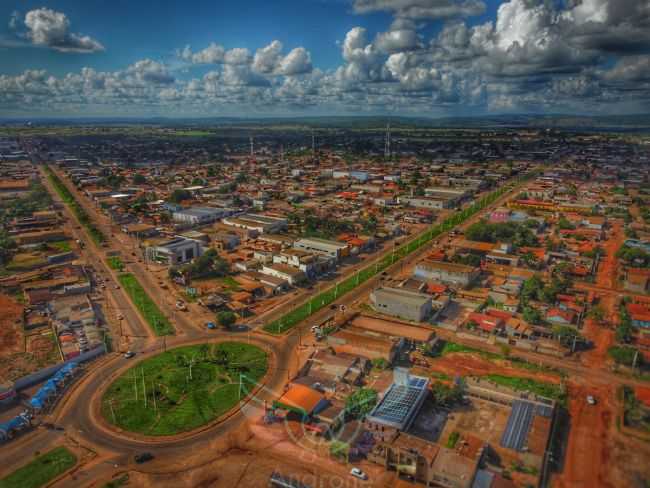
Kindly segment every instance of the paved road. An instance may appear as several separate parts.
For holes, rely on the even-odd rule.
[[[114,453],[116,463],[127,463],[131,454],[144,448],[161,456],[177,456],[179,448],[187,447],[200,448],[218,435],[228,432],[246,419],[243,415],[237,414],[216,426],[186,438],[152,444],[133,439],[105,430],[94,421],[91,410],[95,403],[91,400],[108,380],[132,364],[117,354],[92,371],[76,386],[71,394],[54,414],[57,424],[65,428],[67,434],[73,436],[83,444],[98,447]],[[247,336],[252,342],[272,350],[275,355],[275,366],[270,372],[266,388],[257,396],[261,400],[270,400],[277,397],[282,390],[287,378],[295,373],[295,349],[311,324],[325,320],[333,312],[327,308],[318,312],[291,331],[288,335],[278,338],[257,332]],[[149,292],[153,294],[162,311],[174,316],[174,322],[178,330],[178,336],[167,338],[167,348],[194,342],[233,339],[245,340],[243,335],[221,331],[207,333],[201,323],[196,323],[186,314],[176,312],[170,304],[159,298],[169,293],[160,288],[154,277],[139,263],[129,263],[129,271],[133,272]],[[108,292],[119,306],[135,335],[147,337],[138,342],[139,349],[145,351],[137,358],[146,358],[159,352],[162,346],[159,339],[154,339],[149,328],[143,321],[123,291],[110,288]],[[118,247],[100,248],[94,245],[85,231],[74,229],[75,236],[87,243],[86,256],[89,262],[104,275],[116,276],[103,262],[104,250]],[[381,282],[383,276],[377,275],[339,299],[336,303],[351,305],[366,295]],[[387,274],[392,274],[413,263],[429,252],[432,246],[443,242],[447,237],[446,232],[429,244],[387,269]],[[101,230],[111,236],[111,226],[103,215],[98,212],[71,185],[67,185],[92,218],[99,222]],[[53,434],[34,435],[31,441],[26,438],[21,444],[20,451],[27,457],[35,450],[43,450],[44,441],[52,442]],[[506,194],[488,208],[500,205],[510,194]],[[461,226],[466,227],[478,219],[478,214]],[[66,207],[65,213],[76,223],[76,219]],[[45,178],[49,190],[59,199]]]

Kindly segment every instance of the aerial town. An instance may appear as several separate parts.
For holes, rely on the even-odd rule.
[[[219,126],[141,125],[0,127],[0,393],[0,487],[388,487],[499,488],[650,487],[650,201],[650,138],[639,134],[555,129],[433,129],[384,120],[368,127],[234,124]]]

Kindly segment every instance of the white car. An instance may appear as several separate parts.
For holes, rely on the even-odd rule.
[[[596,405],[596,400],[594,396],[590,395],[589,394],[586,398],[587,403],[590,405]]]
[[[368,476],[365,472],[358,468],[355,467],[351,469],[350,474],[351,475],[359,479],[363,480],[367,480]]]
[[[129,359],[135,356],[135,353],[131,351],[127,351],[124,355],[125,360],[126,359]]]

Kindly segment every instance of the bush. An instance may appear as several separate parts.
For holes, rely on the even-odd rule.
[[[345,410],[348,414],[357,418],[362,418],[372,410],[378,401],[378,394],[376,390],[368,388],[361,388],[347,397]]]
[[[627,366],[632,366],[635,361],[636,356],[636,366],[642,366],[643,362],[643,356],[636,348],[629,346],[612,346],[608,351],[609,356],[618,364],[621,364]]]

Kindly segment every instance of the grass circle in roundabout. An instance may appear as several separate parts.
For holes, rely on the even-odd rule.
[[[240,402],[240,385],[242,399],[266,373],[268,366],[267,352],[253,345],[237,342],[222,342],[188,346],[175,348],[137,363],[114,381],[104,393],[101,402],[101,412],[107,422],[126,431],[152,436],[172,435],[193,430],[215,420]]]

